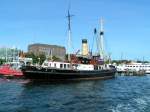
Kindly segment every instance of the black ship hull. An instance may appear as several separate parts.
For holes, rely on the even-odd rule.
[[[31,68],[25,68],[22,70],[25,78],[27,79],[31,79],[33,81],[62,81],[69,80],[67,81],[76,80],[90,80],[103,79],[107,79],[115,77],[115,73],[116,71],[115,69],[107,70],[94,70],[90,71],[84,70],[85,71],[77,70],[70,70],[54,69],[49,69],[41,68],[43,69]]]

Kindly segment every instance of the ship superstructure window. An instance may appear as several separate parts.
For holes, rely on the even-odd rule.
[[[48,66],[48,63],[44,63],[44,66]]]
[[[67,67],[70,68],[70,66],[71,65],[67,64]]]
[[[64,68],[66,68],[66,64],[64,64]]]
[[[101,66],[99,66],[99,71],[101,68]]]
[[[56,63],[54,63],[54,67],[56,67]]]
[[[63,68],[63,64],[60,64],[60,68]]]

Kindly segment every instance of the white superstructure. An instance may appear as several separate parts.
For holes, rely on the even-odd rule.
[[[124,64],[117,66],[117,71],[120,72],[124,72],[128,70],[133,71],[137,71],[144,70],[146,74],[147,73],[150,73],[150,63],[143,63],[145,64],[141,63],[131,63],[129,64]]]
[[[94,65],[90,64],[78,64],[77,69],[78,70],[90,70],[88,71],[93,70],[94,70]]]
[[[64,62],[60,62],[50,61],[44,61],[44,63],[42,65],[43,68],[49,68],[53,69],[51,68],[60,69],[68,69],[81,70],[90,70],[88,71],[93,70],[94,70],[94,65],[90,64],[72,64]]]
[[[70,63],[61,62],[49,61],[44,61],[44,63],[42,65],[43,68],[50,68],[63,69],[71,69],[71,67]]]
[[[45,68],[54,69],[66,69],[79,70],[84,71],[84,70],[88,71],[97,70],[106,70],[111,69],[111,65],[108,64],[104,65],[97,65],[97,66],[92,64],[88,64],[74,63],[61,62],[53,61],[44,61],[44,62],[41,67]]]

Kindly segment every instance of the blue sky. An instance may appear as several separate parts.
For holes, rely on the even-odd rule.
[[[93,35],[93,30],[95,27],[98,28],[100,27],[100,19],[102,16],[104,20],[105,38],[105,46],[106,52],[110,53],[113,59],[120,59],[121,57],[124,59],[135,59],[133,60],[141,59],[150,60],[150,48],[149,44],[150,40],[150,10],[149,6],[150,2],[149,0],[0,0],[0,47],[5,46],[10,47],[15,46],[26,51],[28,44],[37,43],[54,44],[64,46],[66,47],[67,43],[67,21],[66,17],[68,8],[68,4],[71,4],[71,8],[70,10],[73,15],[75,15],[72,19],[72,37],[74,49],[74,52],[81,48],[81,38],[87,38],[91,46]]]

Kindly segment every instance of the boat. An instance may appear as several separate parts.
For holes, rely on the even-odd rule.
[[[106,79],[115,77],[115,75],[116,69],[111,65],[102,65],[84,64],[71,63],[65,62],[47,61],[45,61],[42,66],[43,67],[27,66],[22,67],[22,71],[26,78],[35,81],[56,81],[73,80],[84,80],[101,79]]]
[[[0,75],[4,76],[5,77],[19,77],[23,76],[23,74],[21,70],[19,68],[18,66],[17,68],[18,64],[19,63],[8,63],[10,64],[5,64],[0,67]]]
[[[26,65],[32,62],[32,59],[30,58],[25,58],[19,57],[18,60],[12,61],[13,62],[8,62],[0,66],[0,74],[2,77],[13,78],[22,78],[23,76],[23,74],[20,68],[24,65]]]
[[[125,73],[130,71],[133,72],[139,72],[143,71],[144,74],[150,74],[150,63],[144,63],[130,62],[132,63],[118,65],[116,68],[117,68],[117,72],[120,73]]]
[[[68,53],[68,59],[64,61],[45,60],[42,66],[24,66],[22,67],[22,71],[25,77],[26,78],[31,80],[32,81],[64,81],[80,80],[105,79],[114,78],[116,70],[115,67],[109,64],[104,64],[104,61],[102,53],[104,52],[97,53],[99,54],[97,55],[93,55],[90,53],[89,52],[88,48],[87,39],[82,39],[82,52],[80,55]],[[69,21],[68,26],[69,37],[68,41],[70,41],[70,35],[71,30],[70,25],[70,18],[71,16],[68,10],[68,16],[67,16]],[[103,34],[103,29],[101,29],[99,34],[102,39],[104,32]],[[98,48],[102,50],[103,47],[98,45],[97,46],[102,48]],[[70,46],[70,42],[68,45],[68,49]],[[97,40],[99,40],[98,38]],[[96,31],[95,32],[96,34]]]

